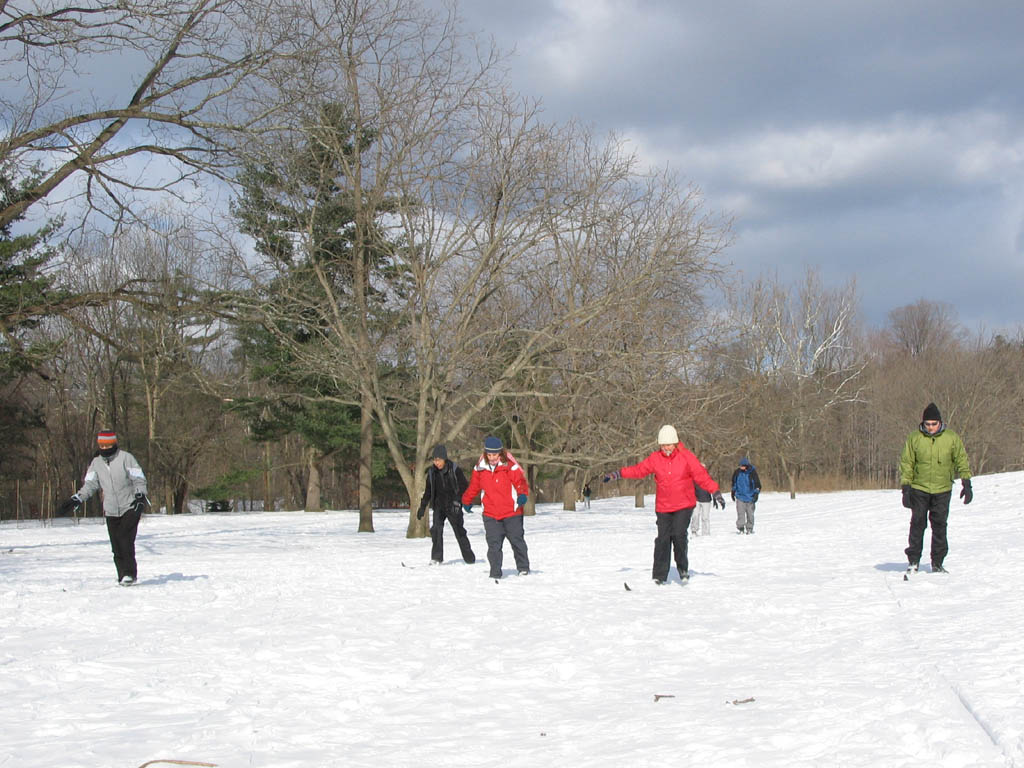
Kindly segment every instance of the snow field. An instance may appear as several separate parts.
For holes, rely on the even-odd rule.
[[[159,758],[209,762],[222,766],[655,766],[1024,766],[1024,652],[1019,641],[1023,615],[1015,556],[1024,542],[1019,509],[1024,472],[975,478],[975,502],[966,508],[954,497],[946,575],[923,572],[903,582],[908,517],[895,490],[760,496],[754,536],[736,536],[734,505],[712,512],[712,536],[690,538],[691,583],[652,584],[653,498],[639,511],[628,497],[593,501],[591,510],[568,513],[548,504],[525,523],[533,573],[519,578],[507,545],[502,583],[489,580],[480,515],[467,516],[477,564],[463,565],[449,530],[443,567],[428,567],[430,540],[405,540],[406,513],[376,513],[374,534],[358,534],[355,513],[275,513],[143,518],[137,543],[140,585],[118,588],[103,523],[0,525],[0,766],[131,768]]]

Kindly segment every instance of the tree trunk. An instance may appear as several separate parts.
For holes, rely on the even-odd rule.
[[[563,511],[576,511],[576,500],[577,496],[575,478],[575,471],[567,470],[563,474],[562,484],[563,494]]]
[[[189,485],[187,480],[181,478],[175,485],[173,493],[174,514],[182,514],[185,509],[185,505],[187,498]]]
[[[644,479],[636,480],[635,497],[635,508],[639,509],[644,507],[644,492],[643,487]]]
[[[321,483],[319,461],[317,449],[311,446],[308,449],[308,480],[306,492],[305,507],[305,511],[322,511],[321,492]]]
[[[798,471],[794,468],[791,469],[790,465],[787,461],[784,454],[780,454],[779,460],[783,472],[787,478],[790,492],[790,499],[796,499],[796,473]]]
[[[360,448],[358,480],[359,520],[358,532],[374,532],[372,512],[372,460],[373,438],[373,423],[372,404],[365,393],[362,397],[361,412]]]
[[[426,486],[425,474],[421,472],[416,479],[416,484],[410,498],[410,507],[406,538],[424,538],[429,536],[429,524],[432,509],[428,506],[422,519],[416,519],[416,512]]]
[[[308,474],[295,468],[287,468],[286,471],[290,492],[290,496],[286,504],[286,508],[297,508],[301,503],[304,507],[304,500],[306,496],[306,488],[308,487],[307,478],[303,475]]]
[[[270,442],[265,443],[264,456],[263,487],[263,507],[264,511],[271,511],[275,508],[272,494],[271,473],[272,464],[271,459]]]
[[[536,505],[536,469],[533,465],[526,469],[527,484],[530,490],[527,503],[524,508],[523,512],[524,516],[532,516],[536,514],[535,503]]]

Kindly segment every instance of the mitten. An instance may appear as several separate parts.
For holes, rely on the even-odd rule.
[[[526,505],[528,498],[527,494],[520,493],[517,497],[517,501],[516,503],[517,507],[523,507]]]
[[[723,497],[720,491],[716,491],[712,496],[713,503],[713,507],[723,509],[725,509],[725,502]]]
[[[462,506],[462,510],[467,514],[472,514],[473,510],[472,509],[472,505],[467,505],[463,504]]]
[[[132,504],[130,508],[132,512],[140,515],[144,512],[147,502],[145,494],[141,493],[136,493]]]
[[[911,508],[911,485],[902,485],[902,506],[906,508]]]
[[[971,481],[970,479],[962,479],[962,489],[959,495],[964,501],[964,505],[971,503],[973,496]]]
[[[731,491],[730,495],[731,499],[731,500],[735,502],[736,497],[734,491]]]
[[[58,510],[58,514],[62,516],[68,515],[74,513],[81,507],[82,503],[81,498],[76,494],[75,494],[61,504]]]
[[[602,478],[602,482],[606,483],[612,480],[617,480],[621,479],[622,475],[620,470],[615,470],[611,472],[606,474]]]

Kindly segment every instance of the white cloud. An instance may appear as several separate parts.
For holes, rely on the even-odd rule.
[[[659,23],[665,17],[653,8],[639,8],[635,0],[557,0],[552,4],[556,17],[546,20],[538,33],[524,45],[519,46],[520,51],[527,54],[534,49],[541,60],[546,77],[558,82],[561,87],[581,86],[593,90],[595,82],[608,79],[608,72],[628,65],[635,52],[663,37],[673,25]]]
[[[482,20],[502,13],[498,36],[515,43],[519,54],[512,69],[518,87],[543,99],[547,115],[556,120],[576,118],[600,131],[614,131],[628,140],[643,166],[671,169],[700,188],[709,210],[735,216],[738,241],[728,256],[751,270],[813,263],[825,266],[825,274],[862,273],[870,284],[875,316],[907,301],[905,277],[926,270],[952,278],[939,284],[940,299],[962,304],[963,317],[1019,316],[1021,254],[1024,250],[1024,106],[1017,76],[1024,58],[1016,32],[1024,19],[1024,4],[1010,0],[987,3],[983,14],[971,4],[917,0],[904,4],[869,2],[698,3],[669,0],[527,0],[514,4],[466,0]]]
[[[716,185],[789,191],[838,189],[868,183],[900,187],[913,183],[949,186],[1018,184],[1024,167],[1024,139],[1003,119],[988,113],[966,113],[945,119],[898,116],[885,121],[861,125],[820,123],[790,131],[770,130],[746,134],[719,144],[687,145],[680,135],[660,135],[634,131],[629,135],[643,158],[654,165],[669,165],[704,184],[703,179],[714,179]]]

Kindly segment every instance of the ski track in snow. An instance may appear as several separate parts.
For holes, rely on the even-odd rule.
[[[592,511],[564,512],[552,504],[525,523],[533,573],[518,577],[507,545],[502,582],[489,580],[480,516],[467,518],[478,563],[465,565],[448,530],[444,566],[428,567],[430,539],[405,540],[406,513],[375,513],[375,534],[357,534],[355,513],[146,516],[138,536],[139,586],[118,588],[102,522],[0,525],[0,767],[134,766],[160,758],[210,762],[223,766],[663,766],[863,766],[1024,767],[1024,652],[1019,568],[1013,566],[1024,539],[1017,502],[1024,487],[1024,472],[975,478],[976,502],[952,507],[948,575],[923,572],[903,582],[907,519],[895,490],[760,497],[754,536],[735,535],[733,506],[712,512],[712,536],[690,539],[691,583],[656,586],[649,579],[655,527],[652,496],[640,511],[626,498],[593,501]]]

